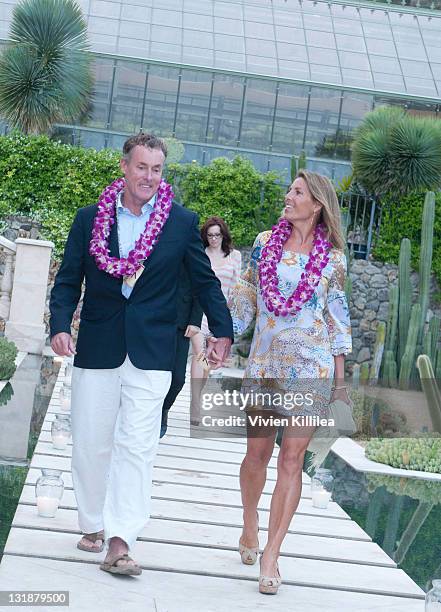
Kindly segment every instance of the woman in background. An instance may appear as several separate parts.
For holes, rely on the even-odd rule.
[[[201,229],[201,235],[205,250],[210,260],[212,269],[220,281],[223,294],[228,302],[231,290],[239,280],[241,269],[241,253],[237,250],[233,249],[230,231],[224,220],[217,216],[211,216],[206,220]],[[204,314],[201,324],[201,331],[191,337],[192,350],[191,381],[191,424],[199,425],[200,415],[200,400],[202,391],[208,376],[208,370],[204,368],[202,363],[198,358],[204,349],[205,336],[210,334],[206,317]]]

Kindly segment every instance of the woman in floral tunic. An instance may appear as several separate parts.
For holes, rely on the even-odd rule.
[[[265,388],[266,384],[281,391],[304,390],[307,383],[316,390],[321,382],[334,385],[331,400],[338,399],[350,403],[344,384],[344,356],[352,349],[349,312],[344,289],[346,266],[338,200],[331,182],[326,177],[302,170],[286,195],[284,213],[273,230],[260,233],[254,242],[250,263],[232,293],[229,301],[235,332],[242,335],[256,316],[256,323],[242,390],[249,391],[253,387]],[[315,430],[314,426],[290,425],[285,428],[278,460],[278,477],[271,504],[268,541],[261,557],[259,591],[265,593],[276,593],[281,582],[277,561],[282,543],[300,499],[302,469],[305,452]],[[258,528],[257,504],[265,484],[266,468],[273,451],[277,427],[267,427],[263,435],[251,430],[248,423],[247,452],[242,464],[240,476],[243,506],[244,526],[239,548],[243,563],[256,563],[258,552],[257,534]],[[322,401],[315,401],[312,407],[305,405],[295,409],[295,415],[324,415],[332,392],[321,389],[318,395]],[[273,407],[273,411],[284,416],[287,409]],[[246,412],[263,409],[258,406],[249,406]]]

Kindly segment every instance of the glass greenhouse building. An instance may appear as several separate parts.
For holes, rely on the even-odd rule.
[[[441,105],[441,0],[411,0],[415,6],[391,3],[294,0],[81,0],[94,56],[95,94],[89,118],[78,125],[60,128],[73,141],[87,146],[119,148],[126,137],[142,128],[164,136],[173,136],[185,143],[185,161],[197,160],[205,164],[215,157],[240,153],[250,158],[260,170],[275,169],[287,175],[291,157],[304,150],[309,160],[308,167],[338,179],[349,173],[351,133],[367,112],[378,105],[391,104],[402,106],[415,113],[439,116]],[[0,4],[0,37],[6,40],[15,0]]]

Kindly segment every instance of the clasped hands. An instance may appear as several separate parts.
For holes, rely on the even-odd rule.
[[[227,359],[229,358],[232,342],[231,338],[225,337],[216,338],[210,335],[207,339],[207,345],[205,353],[206,358],[210,366],[210,368],[214,370],[227,365]]]

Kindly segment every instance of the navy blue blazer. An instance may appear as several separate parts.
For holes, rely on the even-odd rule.
[[[85,280],[85,290],[74,363],[78,367],[92,369],[117,368],[123,363],[127,354],[138,369],[173,370],[176,347],[177,328],[179,323],[177,298],[178,282],[183,264],[190,279],[193,293],[199,300],[214,336],[233,338],[232,320],[218,279],[213,272],[200,237],[197,214],[174,203],[156,246],[144,265],[145,269],[135,285],[129,299],[125,298],[121,293],[122,280],[99,270],[89,250],[93,221],[97,211],[97,204],[78,210],[67,239],[63,260],[55,280],[50,299],[50,329],[51,337],[60,332],[70,333],[72,317],[80,297],[83,280]],[[112,227],[109,239],[110,256],[120,257],[116,221]]]

